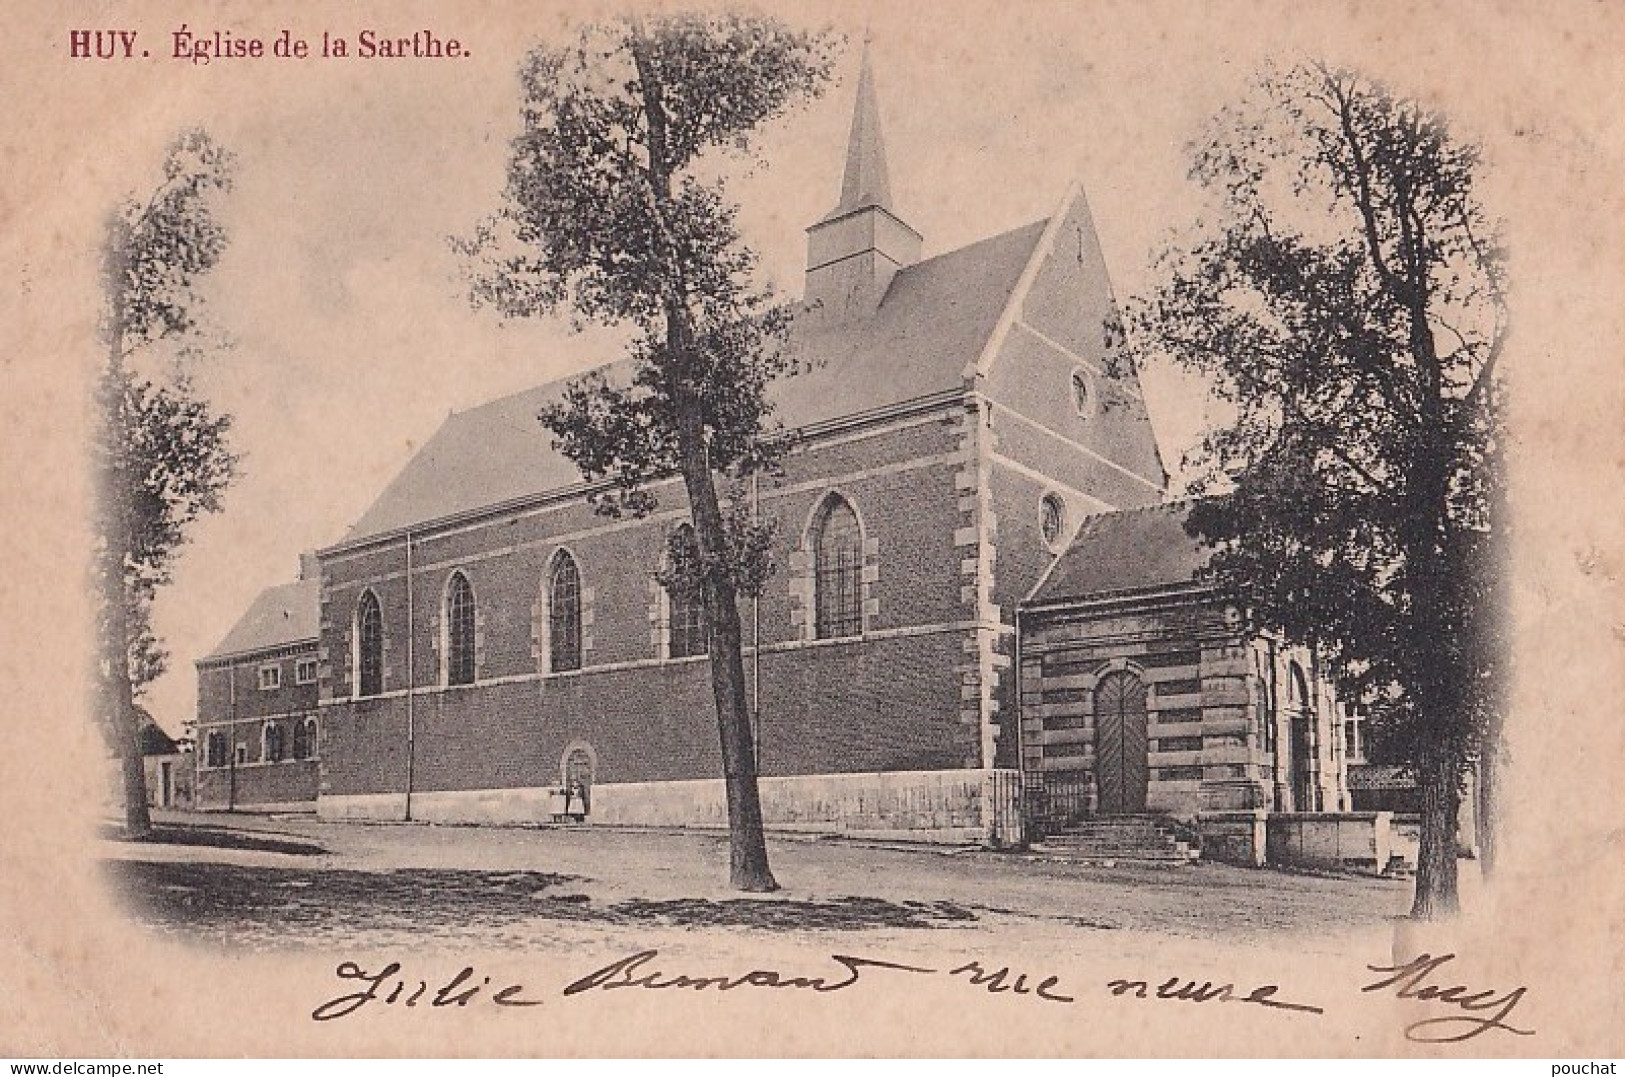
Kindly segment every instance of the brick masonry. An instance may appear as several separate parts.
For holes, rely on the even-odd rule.
[[[298,682],[298,664],[316,658],[319,646],[313,641],[199,663],[197,746],[186,764],[195,767],[195,804],[200,810],[311,809],[318,793],[318,761],[293,758],[295,725],[313,719],[319,724],[313,748],[320,751],[319,682]],[[283,742],[283,759],[274,762],[264,759],[267,726],[277,727]],[[216,736],[225,738],[226,764],[218,767],[208,766],[210,739]],[[260,669],[278,668],[281,682],[276,689],[260,689]]]
[[[609,523],[576,503],[504,516],[448,534],[412,536],[412,595],[407,596],[405,539],[323,557],[322,651],[329,656],[322,709],[322,798],[384,797],[406,790],[409,759],[413,795],[550,787],[561,782],[564,756],[572,746],[586,746],[595,760],[594,785],[708,780],[720,774],[720,755],[706,659],[668,659],[664,603],[653,580],[666,531],[684,519],[674,489],[653,518]],[[959,551],[953,544],[963,441],[952,413],[905,420],[894,427],[810,447],[788,461],[783,480],[760,486],[762,511],[779,519],[778,571],[759,601],[741,603],[747,642],[759,634],[762,654],[747,653],[747,668],[760,681],[759,755],[764,776],[956,769],[981,766],[977,729],[960,721],[960,684],[945,673],[964,661],[965,641],[975,636],[960,599]],[[863,637],[850,640],[812,639],[809,527],[820,505],[833,494],[847,498],[863,528]],[[584,662],[580,671],[553,673],[546,652],[547,567],[561,549],[575,557],[583,584]],[[439,658],[443,596],[452,571],[466,575],[478,600],[477,684],[444,687]],[[376,699],[352,700],[356,604],[367,589],[379,597],[385,624],[385,693]]]

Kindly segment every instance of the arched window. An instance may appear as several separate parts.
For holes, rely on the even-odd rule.
[[[280,724],[271,721],[263,727],[262,761],[269,763],[279,762],[283,759],[285,750],[284,733]]]
[[[1080,368],[1071,374],[1071,391],[1072,401],[1076,414],[1082,418],[1088,418],[1094,411],[1094,396],[1092,384],[1089,374]]]
[[[1315,779],[1315,720],[1308,682],[1303,669],[1297,661],[1289,664],[1287,721],[1289,785],[1293,798],[1290,811],[1319,811],[1319,792]]]
[[[358,652],[357,669],[358,696],[376,696],[383,692],[383,635],[382,620],[379,602],[375,594],[369,590],[363,594],[357,609],[356,620],[356,632]]]
[[[825,505],[815,530],[813,545],[814,555],[815,628],[817,638],[835,638],[860,635],[862,631],[862,538],[856,514],[848,502],[834,495]]]
[[[1045,495],[1041,500],[1041,532],[1044,543],[1054,550],[1059,546],[1063,534],[1066,513],[1064,501],[1057,494],[1051,493]]]
[[[668,625],[669,635],[668,655],[673,659],[705,654],[708,650],[706,627],[702,597],[696,592],[691,592],[683,588],[668,589],[669,611]],[[682,524],[673,539],[683,542],[690,550],[695,548],[692,526]]]
[[[582,660],[581,583],[579,570],[574,559],[568,552],[560,551],[556,556],[549,574],[548,589],[549,641],[550,668],[553,673],[580,669]]]
[[[316,718],[308,717],[294,722],[292,741],[292,757],[297,760],[306,760],[314,758],[316,741]]]
[[[445,683],[452,686],[473,684],[475,680],[475,600],[471,586],[462,572],[454,572],[448,583],[445,600]]]

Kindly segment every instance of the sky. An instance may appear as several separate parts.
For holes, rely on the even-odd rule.
[[[389,33],[426,27],[463,42],[473,56],[460,60],[222,61],[202,66],[167,58],[177,19],[145,11],[136,19],[150,60],[51,69],[47,109],[32,123],[81,122],[95,137],[47,139],[20,166],[24,189],[67,192],[39,203],[53,242],[24,251],[24,302],[35,279],[60,280],[63,310],[94,310],[94,253],[100,216],[119,194],[150,188],[168,135],[197,123],[238,154],[238,183],[221,210],[233,244],[206,286],[213,320],[236,344],[199,370],[199,384],[215,407],[234,416],[233,443],[244,463],[221,514],[200,520],[156,609],[155,628],[173,652],[172,670],[149,690],[148,707],[172,732],[195,713],[195,659],[212,649],[261,588],[294,579],[300,551],[334,543],[449,413],[615,358],[614,339],[544,320],[510,324],[473,307],[448,235],[464,234],[498,206],[508,142],[518,127],[516,64],[530,43],[557,40],[581,10],[530,6],[503,11],[395,3],[369,16],[364,9],[221,4],[185,11],[189,29],[270,38],[285,27],[310,40],[372,26]],[[1528,49],[1555,28],[1504,25],[1494,17],[1439,23],[1392,5],[1029,4],[933,7],[930,19],[912,4],[785,11],[805,25],[823,18],[850,39],[826,96],[775,124],[760,141],[767,168],[730,177],[746,240],[761,253],[764,272],[788,294],[799,294],[807,227],[836,202],[862,36],[869,34],[898,212],[924,236],[927,257],[1049,215],[1073,180],[1082,183],[1119,298],[1148,287],[1154,250],[1205,209],[1185,175],[1184,147],[1221,102],[1235,98],[1262,59],[1316,56],[1357,65],[1445,104],[1509,163],[1568,167],[1599,146]],[[1202,384],[1158,365],[1142,374],[1147,403],[1171,471],[1197,435],[1204,411]],[[82,316],[62,329],[64,354],[95,355]],[[33,49],[60,49],[60,17],[21,35]],[[0,220],[19,220],[21,205],[0,194]],[[6,100],[43,96],[6,83]],[[57,409],[66,388],[47,388]]]

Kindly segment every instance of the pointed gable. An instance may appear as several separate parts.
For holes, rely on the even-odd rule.
[[[1167,478],[1137,376],[1113,337],[1120,335],[1114,297],[1088,205],[1080,187],[1074,186],[1050,220],[1033,258],[974,371],[984,376],[988,395],[1035,426],[1082,447],[1112,472],[1122,492],[1105,500],[1121,507],[1160,499]]]

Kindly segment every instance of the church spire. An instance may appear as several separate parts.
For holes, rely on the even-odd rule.
[[[887,162],[867,37],[862,58],[839,203],[833,210],[808,229],[808,257],[804,301],[827,324],[872,314],[898,270],[920,260],[922,237],[898,216],[892,204]]]
[[[832,220],[863,208],[878,207],[893,213],[885,148],[867,37],[863,52],[855,106],[849,136],[846,162],[839,205],[823,219]]]

